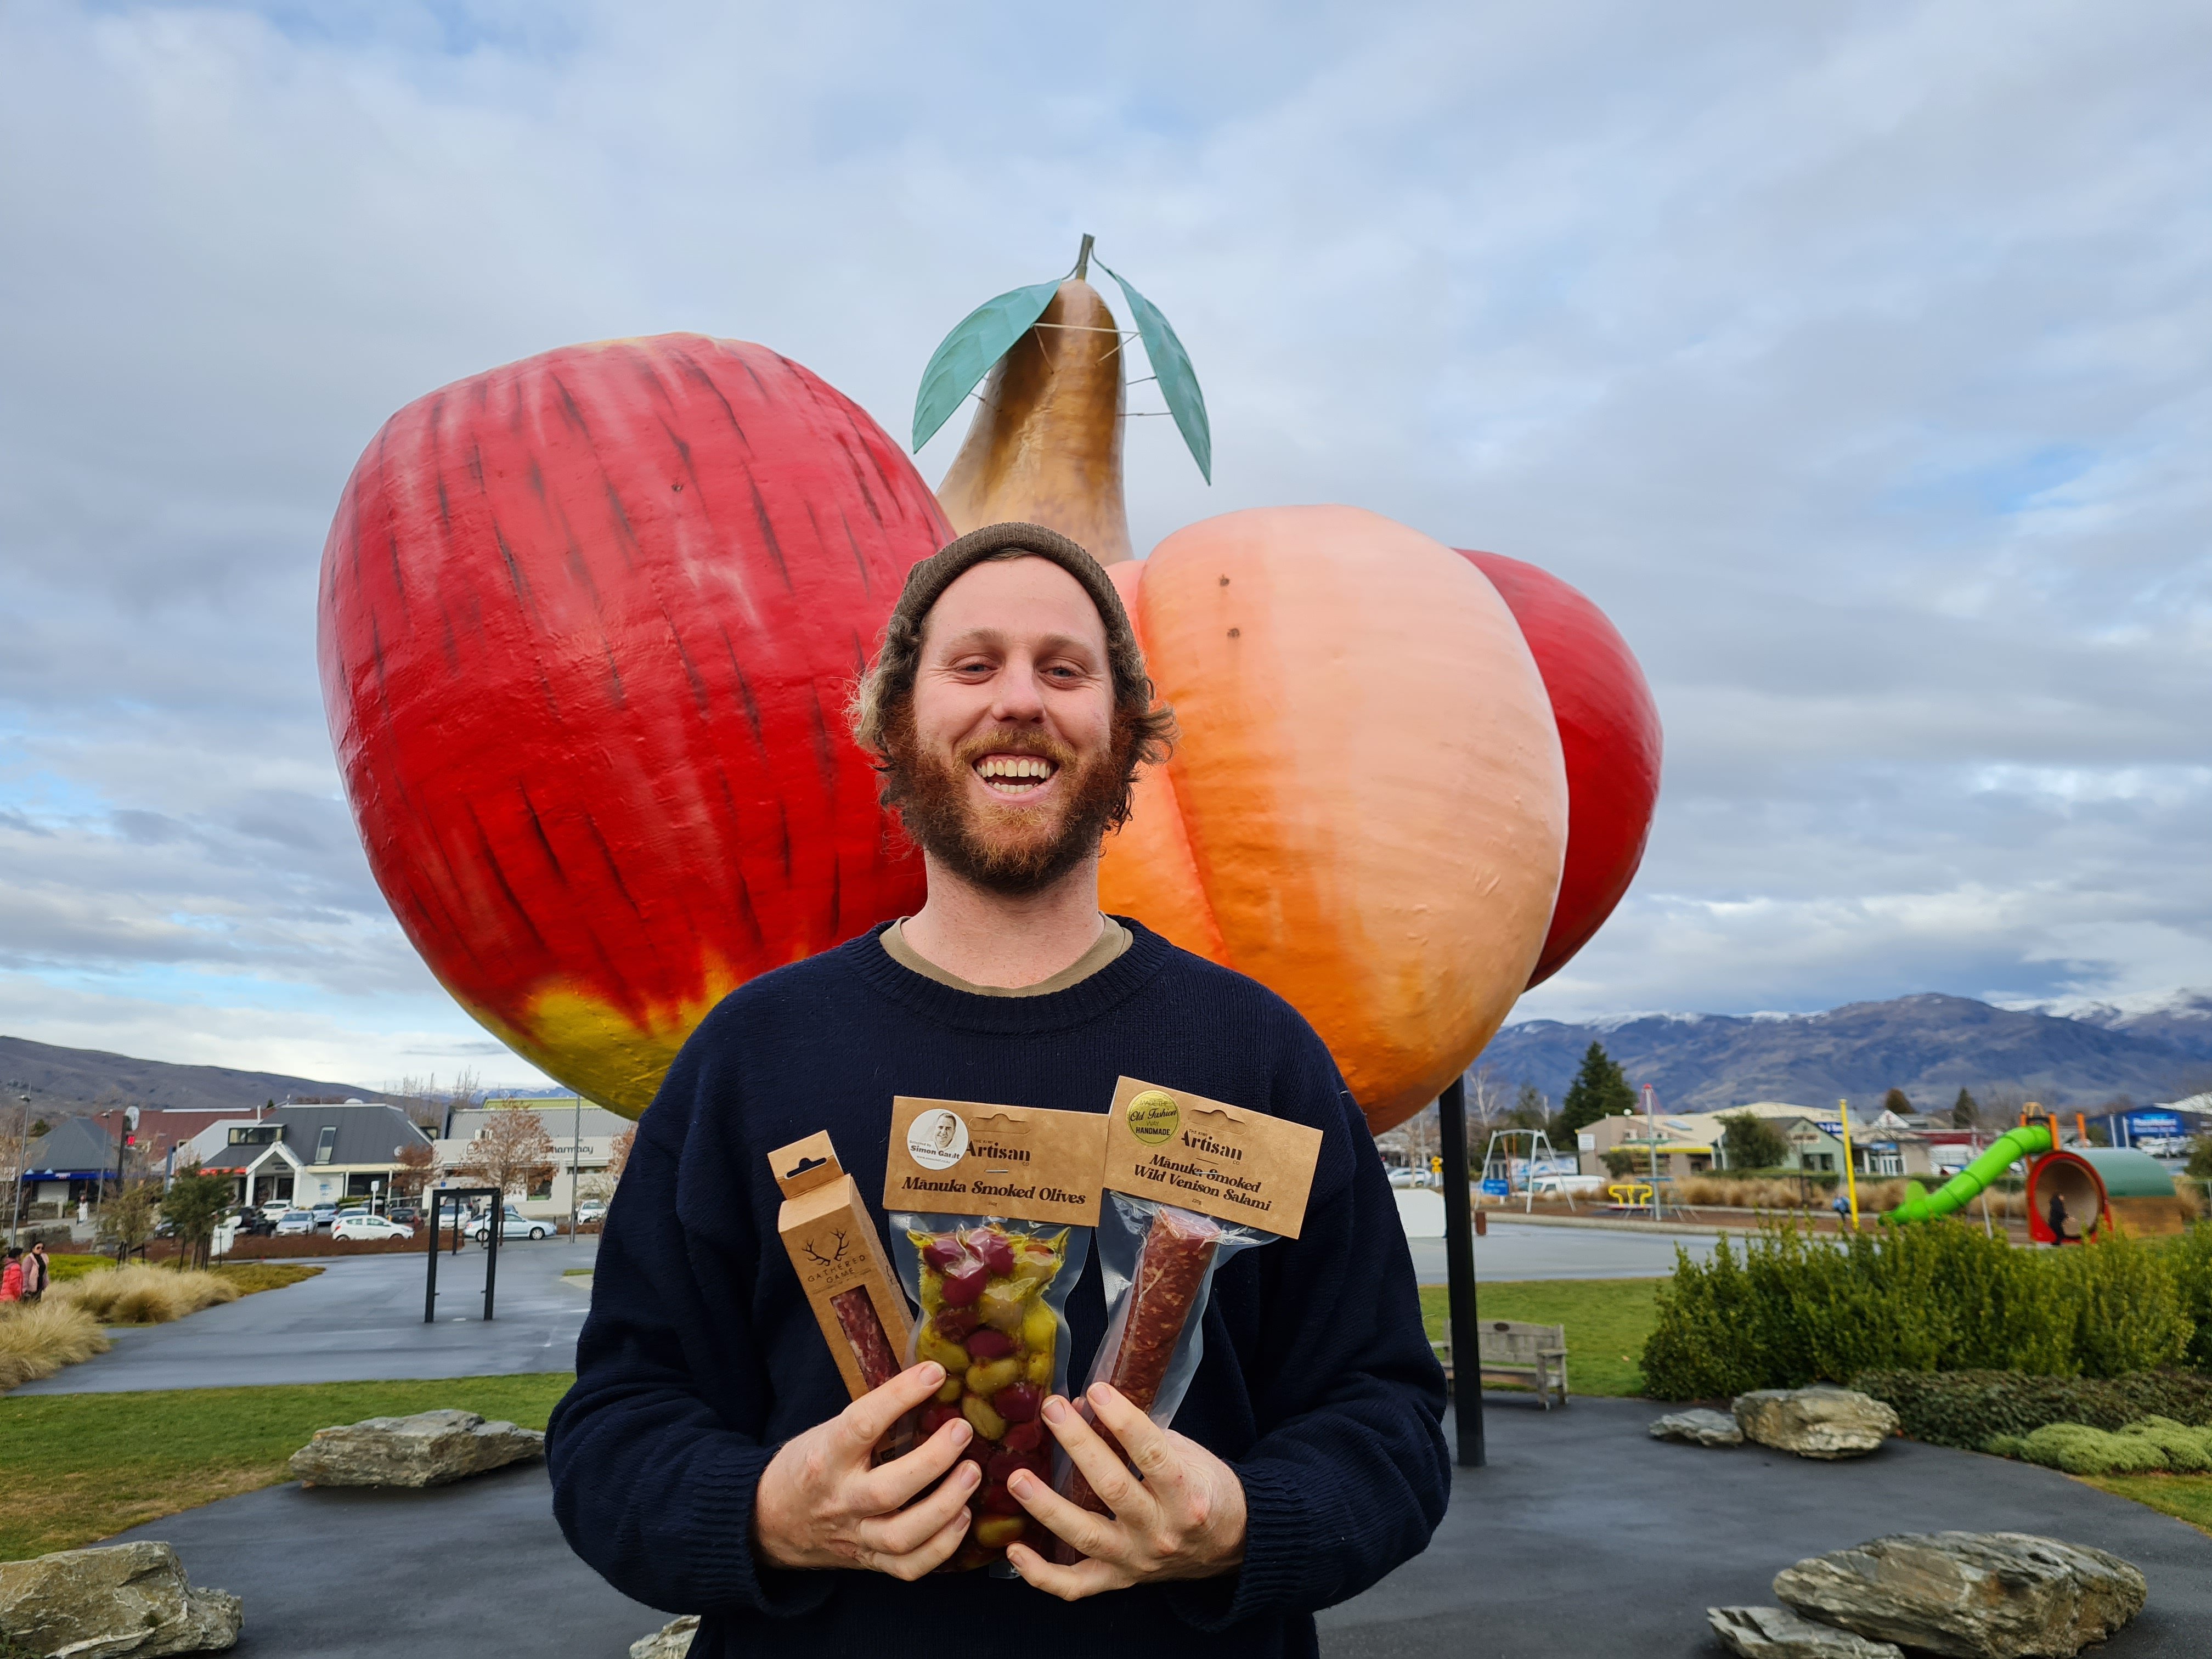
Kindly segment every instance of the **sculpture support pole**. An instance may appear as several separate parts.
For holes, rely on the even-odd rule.
[[[1482,1410],[1476,1285],[1473,1251],[1473,1218],[1469,1185],[1465,1080],[1463,1075],[1449,1085],[1439,1098],[1449,1291],[1450,1350],[1452,1353],[1458,1466],[1478,1468],[1486,1462]]]

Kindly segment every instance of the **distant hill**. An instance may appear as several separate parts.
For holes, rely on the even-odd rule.
[[[14,1103],[13,1096],[29,1094],[33,1111],[49,1116],[93,1108],[135,1103],[142,1107],[207,1110],[241,1110],[291,1096],[380,1098],[380,1093],[357,1085],[209,1066],[173,1064],[99,1051],[61,1047],[0,1035],[0,1108]]]
[[[1529,1080],[1559,1103],[1591,1041],[1601,1041],[1635,1085],[1652,1084],[1662,1105],[1676,1110],[1709,1110],[1769,1098],[1818,1105],[1844,1097],[1871,1106],[1892,1086],[1900,1087],[1923,1109],[1948,1108],[1962,1085],[1978,1094],[2006,1088],[2053,1106],[2090,1107],[2124,1093],[2138,1104],[2168,1100],[2212,1086],[2212,997],[2191,993],[2149,1012],[2094,1007],[2072,1016],[2002,1008],[1967,998],[1929,993],[1801,1016],[1638,1015],[1577,1024],[1537,1020],[1508,1026],[1479,1059],[1507,1088]]]

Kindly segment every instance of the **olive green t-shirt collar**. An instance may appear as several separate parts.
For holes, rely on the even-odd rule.
[[[902,936],[903,918],[889,925],[878,936],[884,952],[901,966],[935,982],[968,994],[993,998],[1012,998],[1044,995],[1068,988],[1091,976],[1121,956],[1131,945],[1134,935],[1112,916],[1101,916],[1104,927],[1098,939],[1078,960],[1042,981],[1023,987],[996,987],[976,984],[954,975],[923,957]]]

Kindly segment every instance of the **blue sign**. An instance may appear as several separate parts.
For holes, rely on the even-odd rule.
[[[1480,1189],[1485,1195],[1502,1197],[1510,1195],[1510,1185],[1507,1180],[1500,1178],[1485,1178],[1480,1183]]]
[[[1823,1132],[1833,1137],[1840,1139],[1843,1132],[1843,1125],[1840,1120],[1835,1121],[1816,1121],[1816,1127]]]
[[[2124,1120],[2132,1133],[2148,1135],[2178,1135],[2184,1133],[2184,1126],[2179,1115],[2167,1112],[2140,1110],[2126,1114]]]

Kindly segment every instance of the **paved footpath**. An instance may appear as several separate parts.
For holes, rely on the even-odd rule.
[[[1678,1245],[1700,1261],[1710,1255],[1717,1235],[1647,1233],[1591,1227],[1517,1222],[1492,1214],[1486,1235],[1474,1241],[1477,1281],[1501,1281],[1662,1277],[1674,1272]],[[1448,1276],[1443,1243],[1440,1238],[1409,1241],[1419,1281],[1426,1285],[1445,1284]]]
[[[112,1351],[13,1392],[31,1395],[442,1377],[567,1370],[573,1367],[575,1340],[588,1304],[587,1291],[561,1280],[563,1269],[591,1266],[598,1243],[590,1235],[580,1240],[508,1241],[500,1249],[494,1321],[480,1319],[486,1252],[471,1244],[439,1258],[439,1320],[423,1322],[426,1263],[422,1254],[316,1259],[326,1272],[293,1285],[249,1296],[162,1326],[111,1328]]]
[[[1320,1616],[1327,1659],[1488,1659],[1623,1655],[1642,1659],[1719,1659],[1703,1619],[1707,1605],[1770,1602],[1771,1575],[1797,1558],[1893,1532],[1957,1528],[2029,1530],[2112,1549],[2142,1567],[2152,1584],[2147,1613],[2098,1653],[2100,1659],[2199,1659],[2212,1625],[2212,1536],[2044,1469],[1898,1441],[1858,1462],[1821,1464],[1754,1448],[1717,1451],[1650,1442],[1644,1426],[1661,1408],[1645,1402],[1584,1398],[1553,1413],[1494,1397],[1487,1414],[1490,1466],[1457,1474],[1451,1510],[1429,1551],[1365,1594]],[[543,1468],[531,1465],[430,1492],[367,1492],[280,1486],[222,1501],[122,1534],[171,1542],[195,1583],[242,1594],[246,1619],[238,1658],[391,1659],[392,1655],[527,1652],[535,1659],[615,1659],[665,1617],[617,1594],[570,1554],[554,1522]]]

